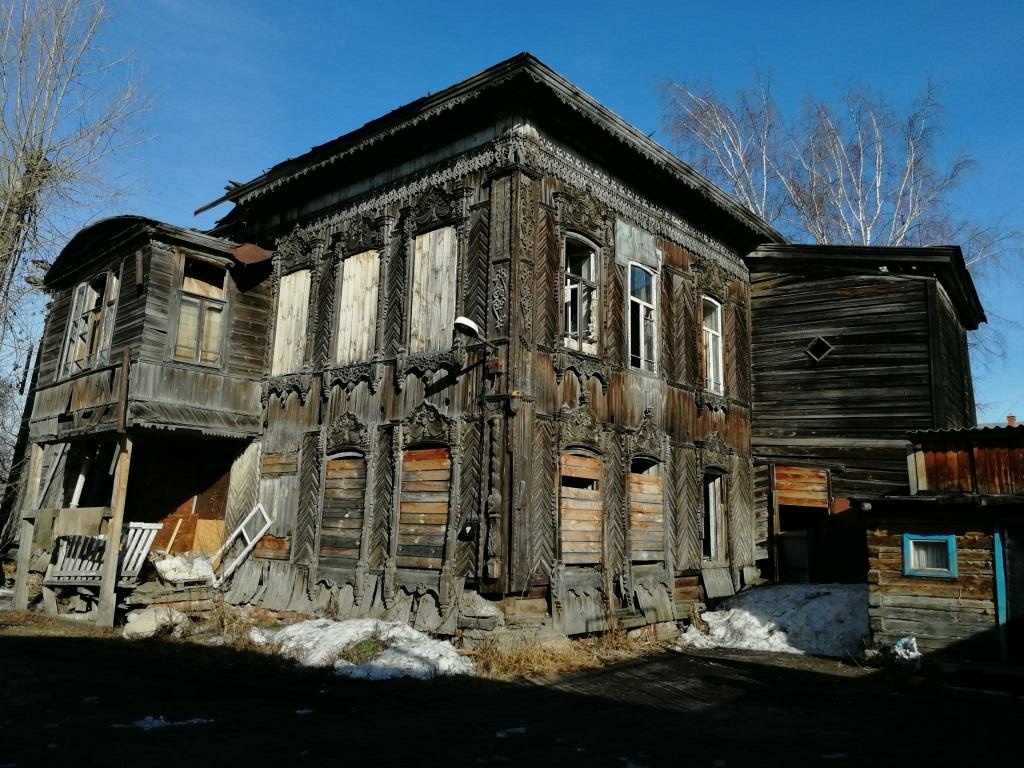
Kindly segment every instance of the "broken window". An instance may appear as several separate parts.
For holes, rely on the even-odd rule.
[[[597,354],[596,304],[597,300],[597,264],[596,253],[593,247],[583,241],[570,237],[565,241],[565,280],[563,298],[563,335],[565,346],[590,354]]]
[[[67,376],[108,363],[120,283],[117,273],[106,272],[78,285],[73,292],[69,326],[63,355],[62,376]]]
[[[561,473],[559,511],[560,521],[561,560],[567,565],[592,565],[602,562],[603,521],[601,496],[599,490],[601,463],[599,458],[580,454],[564,454],[561,458]]]
[[[370,359],[374,351],[379,277],[379,255],[377,251],[371,250],[349,256],[341,264],[341,287],[338,318],[338,328],[335,359],[340,364],[360,362]]]
[[[723,360],[722,305],[717,301],[709,297],[704,297],[702,302],[703,308],[703,341],[704,373],[705,389],[719,395],[724,394],[724,364]]]
[[[715,472],[709,472],[704,475],[703,484],[703,505],[704,509],[702,555],[705,560],[714,561],[720,561],[724,559],[726,504],[725,478],[722,474]]]
[[[649,371],[655,371],[655,275],[651,270],[631,263],[629,270],[629,358],[631,367]]]
[[[223,322],[226,300],[225,284],[226,270],[222,267],[204,260],[193,258],[184,258],[181,287],[179,293],[178,321],[175,338],[174,357],[180,360],[208,365],[220,365],[222,348]]]
[[[455,227],[442,227],[415,237],[412,272],[412,298],[409,319],[409,353],[423,353],[448,349],[452,346],[456,304],[457,248],[457,239]]]
[[[305,359],[307,326],[309,313],[309,303],[311,280],[311,270],[305,269],[293,272],[282,277],[279,287],[275,328],[271,375],[279,375],[297,372],[302,368]]]

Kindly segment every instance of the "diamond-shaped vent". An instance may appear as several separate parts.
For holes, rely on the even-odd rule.
[[[814,361],[819,362],[829,355],[835,347],[823,338],[819,336],[812,340],[809,345],[805,348],[805,351]]]

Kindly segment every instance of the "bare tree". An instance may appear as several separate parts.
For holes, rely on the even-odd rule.
[[[894,110],[883,96],[852,87],[836,105],[809,96],[794,119],[784,120],[766,77],[757,74],[754,86],[727,100],[706,87],[698,89],[683,83],[668,83],[663,90],[667,128],[679,143],[680,153],[740,201],[792,239],[832,244],[921,245],[956,242],[963,246],[968,264],[974,269],[1019,246],[1019,234],[997,221],[982,223],[959,219],[950,207],[950,194],[973,164],[970,157],[962,153],[945,161],[939,159],[934,145],[942,124],[942,108],[930,83],[904,114]]]
[[[129,59],[109,55],[100,43],[100,33],[107,16],[103,0],[8,0],[0,6],[0,222],[0,473],[0,482],[6,474],[21,410],[18,398],[38,330],[39,279],[60,244],[116,190],[106,175],[108,157],[134,139],[135,120],[143,105]]]

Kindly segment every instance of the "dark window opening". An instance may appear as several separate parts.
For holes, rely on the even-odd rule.
[[[570,238],[565,241],[565,278],[563,300],[563,330],[564,342],[567,347],[591,354],[597,354],[597,342],[596,304],[597,300],[596,254],[593,248],[581,241]]]
[[[816,362],[819,362],[829,355],[835,347],[823,338],[819,336],[812,340],[805,350],[806,354]]]

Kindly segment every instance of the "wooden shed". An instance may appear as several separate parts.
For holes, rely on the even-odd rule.
[[[957,430],[941,430],[912,433],[908,460],[913,493],[857,502],[867,530],[870,627],[875,646],[889,647],[901,637],[914,636],[921,651],[959,656],[1024,660],[1024,427],[1008,426]]]
[[[976,419],[966,334],[986,319],[959,247],[898,248],[765,244],[745,257],[751,273],[753,413],[751,427],[755,474],[758,556],[765,572],[785,581],[863,580],[863,531],[849,511],[851,499],[907,492],[909,482],[905,458],[907,430],[972,427]]]

